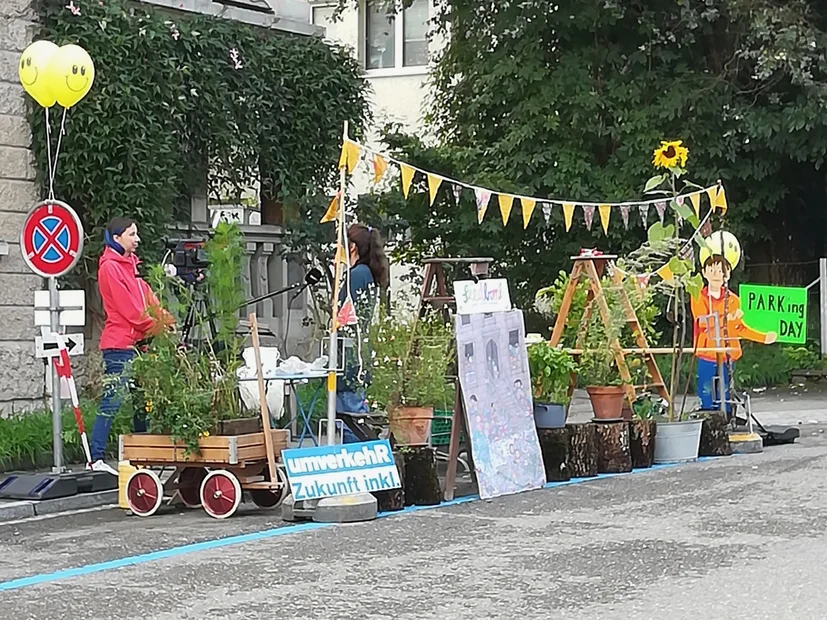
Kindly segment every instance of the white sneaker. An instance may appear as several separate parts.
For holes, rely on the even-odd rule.
[[[102,460],[98,460],[91,464],[87,463],[86,468],[88,470],[99,472],[105,472],[117,477],[119,473],[115,470],[104,461]]]

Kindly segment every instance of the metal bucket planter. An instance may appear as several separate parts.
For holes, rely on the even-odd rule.
[[[536,428],[541,429],[565,428],[566,420],[567,415],[565,406],[561,404],[535,402],[533,407],[534,409],[534,416]]]
[[[657,423],[657,431],[655,439],[655,451],[654,462],[658,464],[694,461],[698,456],[703,423],[702,419],[677,422]]]

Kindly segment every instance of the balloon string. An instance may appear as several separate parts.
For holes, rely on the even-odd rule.
[[[62,137],[65,132],[65,124],[67,112],[68,109],[64,107],[62,116],[61,120],[60,131],[58,137],[54,158],[54,163],[52,169],[51,176],[52,180],[55,178]],[[50,199],[54,199],[53,188],[50,191]]]
[[[48,162],[48,199],[54,199],[54,174],[52,162],[51,147],[51,133],[49,107],[44,108],[45,113],[46,129],[46,146]]]

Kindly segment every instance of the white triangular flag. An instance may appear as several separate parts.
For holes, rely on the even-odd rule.
[[[664,221],[664,216],[666,208],[666,202],[660,201],[655,203],[655,207],[661,223]]]
[[[642,220],[644,228],[648,228],[648,217],[649,203],[639,205],[639,210],[640,216]]]
[[[587,205],[583,206],[584,216],[587,229],[590,231],[592,226],[594,213],[596,207]]]
[[[460,201],[463,189],[463,186],[454,184],[453,188],[453,192],[455,199],[455,203],[458,207]]]
[[[552,210],[552,203],[544,202],[542,205],[542,211],[547,226],[550,222],[550,218]]]
[[[629,224],[629,217],[630,207],[627,205],[621,205],[620,208],[623,223],[626,230],[628,230]]]

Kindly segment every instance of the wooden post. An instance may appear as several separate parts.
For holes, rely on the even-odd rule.
[[[699,456],[728,456],[732,454],[732,449],[729,441],[727,415],[716,412],[705,417],[703,423],[699,449]]]
[[[654,446],[656,430],[656,422],[653,420],[633,419],[628,422],[629,426],[630,440],[630,449],[633,468],[647,468],[651,467],[654,461]]]
[[[538,434],[546,475],[547,482],[567,481],[572,477],[568,465],[569,455],[569,431],[566,427],[551,429],[538,429]]]
[[[569,452],[568,469],[572,478],[594,477],[598,474],[597,451],[597,440],[596,425],[592,423],[569,423],[567,427],[569,434]]]
[[[597,436],[597,457],[599,473],[623,473],[632,471],[632,463],[629,442],[629,424],[625,421],[620,422],[596,424]]]
[[[276,470],[276,460],[270,423],[270,417],[266,399],[266,393],[261,360],[257,318],[255,313],[249,313],[249,318],[252,342],[254,350],[259,394],[260,406],[266,453],[267,455],[269,479],[270,483],[276,485],[278,481]]]

